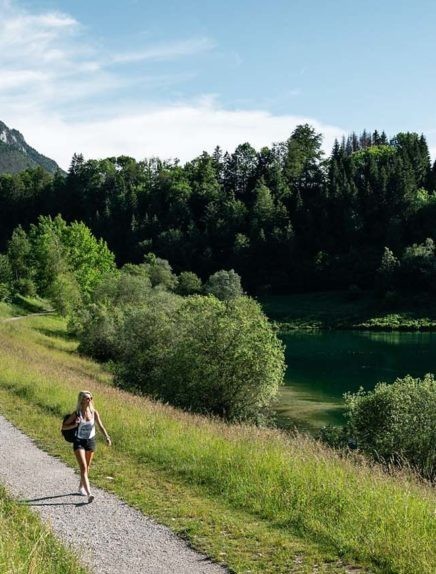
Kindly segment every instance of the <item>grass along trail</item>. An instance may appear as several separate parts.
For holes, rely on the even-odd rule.
[[[44,520],[50,523],[53,532],[63,541],[74,548],[79,558],[97,574],[140,574],[147,572],[158,574],[224,574],[225,570],[189,548],[186,543],[177,537],[167,528],[159,525],[123,503],[115,496],[100,489],[94,489],[95,503],[89,505],[86,499],[77,494],[78,478],[76,473],[60,461],[38,449],[29,438],[0,416],[0,460],[7,463],[0,466],[0,481],[5,484],[10,492],[23,503],[37,510]]]
[[[436,532],[434,491],[407,474],[388,477],[380,469],[337,457],[333,452],[303,437],[288,437],[277,431],[234,426],[188,414],[112,388],[110,374],[101,366],[76,354],[76,342],[68,337],[62,319],[46,316],[0,325],[0,410],[47,451],[73,465],[71,448],[59,435],[59,420],[71,408],[78,389],[91,388],[114,443],[113,449],[99,448],[91,475],[93,484],[114,492],[126,502],[186,538],[196,548],[239,573],[331,573],[362,572],[412,574],[433,574],[436,562],[434,540]]]

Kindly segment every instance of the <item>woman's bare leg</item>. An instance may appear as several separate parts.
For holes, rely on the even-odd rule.
[[[80,482],[88,496],[90,495],[90,488],[88,476],[88,466],[86,458],[84,449],[78,449],[74,451],[77,460],[79,464],[80,472],[81,477]]]
[[[87,471],[89,477],[89,471],[94,455],[94,451],[85,451],[85,456],[87,467]]]

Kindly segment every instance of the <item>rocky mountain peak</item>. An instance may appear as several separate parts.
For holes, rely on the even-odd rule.
[[[0,173],[16,173],[24,170],[28,168],[40,166],[51,173],[62,171],[55,161],[41,154],[36,150],[27,144],[23,136],[18,130],[9,128],[4,122],[0,121]]]

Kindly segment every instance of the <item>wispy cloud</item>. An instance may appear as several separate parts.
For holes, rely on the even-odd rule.
[[[0,23],[0,94],[3,115],[11,110],[26,109],[52,110],[54,106],[62,106],[64,102],[69,100],[72,88],[79,86],[83,88],[84,93],[90,92],[86,88],[90,81],[95,83],[103,78],[94,76],[100,67],[91,48],[80,41],[82,28],[76,20],[67,14],[56,12],[48,12],[41,14],[32,14],[9,2],[2,2],[0,5],[2,12]]]
[[[67,105],[71,109],[72,104],[100,94],[105,98],[137,83],[139,78],[145,86],[151,82],[149,77],[143,81],[143,69],[137,78],[123,73],[122,65],[138,62],[172,60],[189,56],[212,50],[215,44],[211,39],[205,37],[171,41],[139,47],[134,51],[114,53],[87,38],[85,28],[69,14],[54,12],[35,14],[18,7],[14,2],[0,1],[2,16],[0,23],[0,97],[5,114],[8,110],[8,98],[12,108],[17,109],[21,104],[25,110],[32,106],[35,110],[51,112],[63,110]],[[111,68],[118,63],[116,72]],[[95,107],[101,109],[101,101]],[[177,72],[176,77],[182,76]]]
[[[200,38],[198,39],[192,39],[176,42],[171,42],[133,52],[123,53],[112,56],[112,62],[117,63],[129,63],[143,61],[156,61],[171,60],[212,50],[216,45],[210,38]]]

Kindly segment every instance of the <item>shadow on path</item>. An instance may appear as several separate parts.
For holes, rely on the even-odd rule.
[[[30,499],[26,499],[18,501],[19,505],[20,504],[31,506],[73,506],[78,507],[83,506],[89,504],[89,501],[77,502],[44,502],[47,501],[72,496],[77,497],[82,496],[78,493],[74,492],[75,493],[69,493],[52,496]]]

